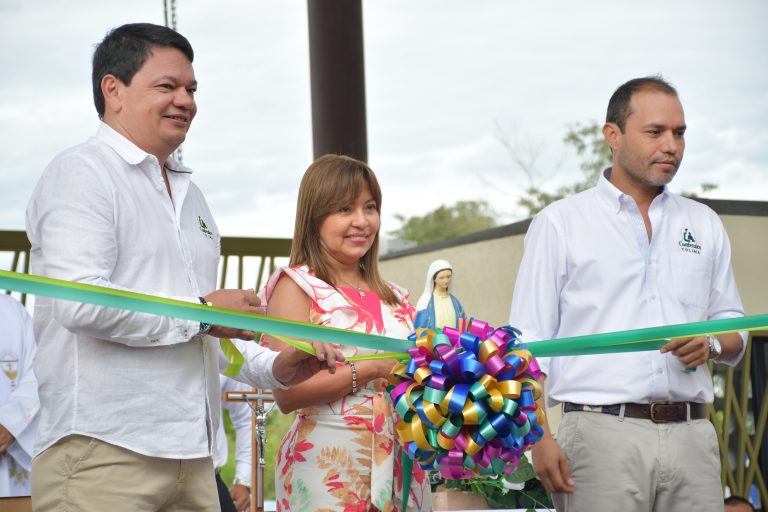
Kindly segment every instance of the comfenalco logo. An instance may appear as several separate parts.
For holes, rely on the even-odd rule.
[[[696,239],[692,231],[688,228],[684,227],[681,232],[681,239],[678,243],[682,251],[691,253],[700,254],[701,250],[701,245],[697,243]]]
[[[207,226],[201,216],[198,216],[199,225],[200,229],[204,234],[210,238],[213,238],[213,234],[209,228]]]

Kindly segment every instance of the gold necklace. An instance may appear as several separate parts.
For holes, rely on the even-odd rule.
[[[339,281],[348,285],[349,288],[355,289],[358,293],[361,299],[365,298],[365,294],[363,290],[359,285],[359,281],[358,279],[358,284],[357,286],[353,285],[347,281],[339,277]]]

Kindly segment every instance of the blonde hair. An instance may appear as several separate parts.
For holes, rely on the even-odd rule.
[[[327,154],[314,161],[307,169],[300,184],[293,240],[290,257],[290,266],[306,264],[319,279],[336,286],[336,276],[326,261],[326,255],[321,243],[320,228],[326,217],[340,208],[355,202],[366,184],[376,204],[377,210],[381,211],[381,190],[373,171],[363,162],[344,155]],[[360,269],[363,277],[373,291],[377,293],[383,302],[393,305],[398,303],[398,299],[380,275],[378,268],[379,232],[377,232],[369,250],[360,260]]]

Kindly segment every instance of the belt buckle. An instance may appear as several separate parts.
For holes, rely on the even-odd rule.
[[[661,418],[657,418],[655,414],[656,412],[656,406],[667,406],[672,404],[666,401],[661,401],[659,402],[652,402],[650,405],[649,416],[651,421],[655,423],[664,423],[672,421],[672,420]]]

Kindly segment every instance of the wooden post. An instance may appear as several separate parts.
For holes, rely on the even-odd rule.
[[[315,159],[327,153],[344,154],[363,161],[367,161],[367,147],[362,9],[361,0],[308,0],[309,42],[313,135],[313,151]]]

